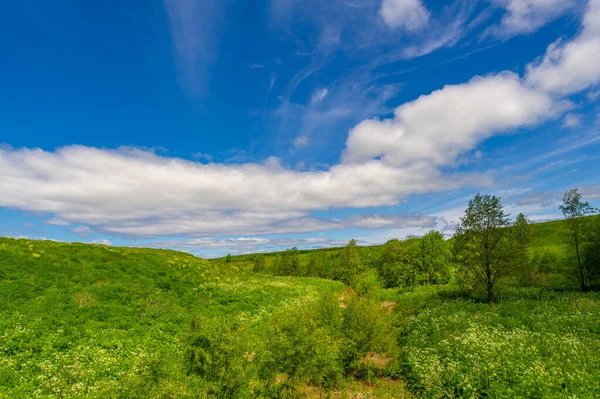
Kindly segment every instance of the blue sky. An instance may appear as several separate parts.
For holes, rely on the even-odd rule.
[[[210,257],[224,254],[340,245],[352,238],[369,245],[435,228],[451,234],[468,201],[477,191],[499,195],[512,216],[522,211],[535,221],[559,218],[558,204],[564,191],[577,186],[592,205],[600,206],[600,0],[566,2],[562,0],[361,0],[280,0],[260,1],[166,0],[141,2],[7,2],[0,15],[0,235],[61,240],[175,248]]]

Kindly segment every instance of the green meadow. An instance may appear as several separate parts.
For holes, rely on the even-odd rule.
[[[466,283],[452,257],[433,278],[411,265],[410,248],[418,248],[423,239],[417,238],[371,247],[352,247],[233,256],[209,261],[175,251],[5,238],[0,238],[0,398],[483,398],[600,398],[600,296],[593,285],[588,292],[578,293],[576,280],[569,273],[568,235],[564,220],[530,225],[527,274],[520,270],[501,280],[496,287],[496,304],[487,303],[485,292]],[[453,239],[444,241],[443,245],[452,248]],[[398,272],[385,280],[390,270]]]

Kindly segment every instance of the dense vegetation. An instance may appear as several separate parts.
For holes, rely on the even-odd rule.
[[[566,194],[562,209],[566,220],[531,225],[524,214],[510,220],[497,197],[477,195],[470,203],[454,238],[448,240],[434,230],[424,236],[391,241],[382,246],[360,247],[352,240],[346,247],[307,251],[293,248],[280,253],[234,256],[208,261],[179,252],[0,238],[0,398],[27,397],[125,398],[158,397],[169,398],[396,397],[453,398],[459,397],[600,398],[600,296],[597,292],[600,281],[600,216],[585,216],[593,212],[574,189]]]

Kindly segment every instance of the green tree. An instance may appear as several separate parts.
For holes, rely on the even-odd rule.
[[[509,234],[509,218],[505,213],[499,197],[488,195],[482,195],[478,193],[470,200],[464,216],[460,219],[460,223],[457,227],[454,251],[457,260],[465,272],[472,277],[475,283],[487,292],[489,302],[494,304],[495,300],[494,288],[499,279],[507,275],[515,256],[514,246],[511,242]]]
[[[338,259],[335,275],[335,279],[342,281],[348,284],[352,281],[353,276],[357,275],[361,270],[361,262],[360,255],[357,248],[355,239],[351,239],[347,245],[342,250]]]
[[[384,246],[383,251],[378,263],[378,271],[384,286],[387,288],[400,287],[402,286],[407,287],[414,285],[416,277],[416,272],[414,269],[409,249],[405,242],[402,242],[396,239],[391,239]]]
[[[306,272],[307,276],[316,277],[323,276],[323,271],[325,262],[325,258],[326,254],[322,251],[313,252],[309,255],[307,267]]]
[[[226,257],[226,263],[232,262],[231,261],[232,257],[231,254],[228,253]]]
[[[300,271],[300,261],[297,248],[293,246],[293,248],[285,250],[280,259],[280,263],[278,269],[278,274],[286,276],[295,276],[299,275]]]
[[[259,273],[257,272],[261,272],[264,270],[266,263],[266,261],[264,255],[260,254],[256,256],[254,260],[254,264],[253,271]]]
[[[593,213],[593,209],[588,203],[581,200],[582,197],[577,188],[573,188],[565,193],[563,197],[563,203],[560,208],[566,220],[569,231],[569,243],[575,252],[575,257],[576,263],[574,269],[574,273],[578,281],[581,292],[585,292],[587,288],[586,280],[589,280],[589,274],[586,270],[582,254],[582,247],[584,232],[584,218],[586,214]]]
[[[521,276],[530,280],[532,272],[531,267],[531,262],[529,262],[528,252],[528,248],[530,237],[530,223],[527,217],[523,213],[519,213],[514,223],[513,230],[517,244],[518,258],[518,268]]]
[[[445,242],[443,234],[441,232],[434,230],[430,230],[419,242],[419,257],[418,255],[420,269],[425,275],[429,284],[437,282],[446,269],[449,262],[450,254],[447,243]]]

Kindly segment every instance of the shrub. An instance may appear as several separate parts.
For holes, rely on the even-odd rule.
[[[191,331],[188,337],[188,347],[186,355],[186,362],[188,373],[200,376],[207,384],[209,394],[219,397],[247,397],[249,388],[247,371],[248,363],[252,360],[246,349],[243,329],[239,325],[224,318],[214,319],[201,318],[192,323]]]
[[[273,380],[277,376],[280,387],[291,389],[300,382],[308,382],[314,385],[328,388],[333,386],[341,377],[341,371],[339,357],[339,342],[332,337],[327,327],[318,325],[317,320],[311,312],[309,307],[303,307],[298,309],[277,312],[271,324],[267,330],[268,339],[265,348],[259,356],[262,364],[261,378]]]
[[[355,374],[361,367],[361,359],[370,353],[377,353],[382,355],[395,353],[395,343],[393,339],[393,329],[388,318],[380,304],[375,302],[370,302],[364,298],[356,297],[352,297],[348,302],[347,306],[343,313],[343,321],[341,326],[342,344],[341,351],[344,370],[349,374]]]

